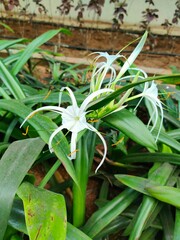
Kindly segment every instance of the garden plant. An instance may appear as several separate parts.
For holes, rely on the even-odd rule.
[[[119,239],[142,240],[167,239],[178,240],[180,236],[180,185],[179,170],[180,158],[179,154],[180,125],[179,121],[180,97],[178,85],[180,81],[180,73],[163,76],[150,76],[133,64],[143,48],[148,36],[147,32],[134,42],[136,46],[128,58],[123,53],[124,47],[118,54],[110,55],[105,52],[96,52],[89,55],[90,67],[84,67],[61,62],[53,53],[40,47],[58,34],[70,34],[67,29],[59,29],[46,32],[32,41],[27,39],[5,40],[0,40],[0,49],[5,54],[0,60],[0,158],[0,239],[62,240]],[[86,208],[88,204],[87,189],[92,178],[97,182],[98,192],[95,202],[96,208],[88,217]],[[40,81],[35,74],[35,68],[42,63],[33,58],[34,53],[40,53],[50,73],[45,83]],[[36,176],[31,171],[35,167],[44,169],[43,175],[37,185]]]

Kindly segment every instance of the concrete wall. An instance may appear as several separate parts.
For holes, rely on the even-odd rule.
[[[75,11],[73,7],[68,15],[61,15],[57,7],[61,4],[61,0],[42,0],[40,3],[45,6],[47,10],[48,10],[46,14],[42,13],[40,14],[38,10],[38,6],[31,0],[19,0],[20,4],[20,7],[16,7],[8,13],[4,12],[4,8],[2,4],[0,5],[1,9],[1,16],[17,17],[23,19],[27,19],[33,16],[33,21],[34,20],[61,23],[66,25],[75,26],[79,26],[79,22],[77,20],[77,11]],[[114,7],[114,3],[110,3],[106,0],[103,9],[102,13],[100,17],[91,10],[85,9],[83,21],[81,25],[86,27],[105,28],[111,28],[112,24],[113,15]],[[150,24],[151,30],[153,32],[161,34],[165,34],[167,31],[161,25],[167,18],[171,23],[174,13],[176,0],[154,0],[155,6],[150,5],[150,8],[155,8],[159,9],[158,16],[159,14],[159,18]],[[142,19],[142,11],[149,7],[145,0],[126,0],[128,5],[126,9],[128,14],[124,19],[124,23],[121,28],[133,30],[140,30],[140,21],[144,20]],[[169,33],[173,35],[180,35],[180,20],[179,23],[173,25],[170,29]],[[78,0],[72,1],[72,5],[77,6]],[[26,8],[26,14],[20,14],[23,8]],[[88,0],[81,1],[86,4],[90,1]],[[32,15],[36,13],[36,17]]]

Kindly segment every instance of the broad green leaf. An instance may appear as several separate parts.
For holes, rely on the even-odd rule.
[[[61,28],[62,29],[53,30],[49,30],[49,31],[44,33],[32,41],[26,48],[22,53],[21,56],[14,65],[12,69],[12,73],[13,75],[17,75],[17,74],[22,68],[27,61],[31,56],[35,50],[36,49],[40,46],[47,42],[50,39],[56,35],[61,32],[66,34],[70,32],[69,31]]]
[[[163,202],[165,202],[174,206],[178,208],[180,208],[180,200],[179,202],[180,196],[180,189],[172,187],[166,186],[157,186],[155,187],[151,187],[146,189],[151,195],[152,196],[157,199]]]
[[[1,225],[0,232],[0,239],[2,239],[6,229],[8,220],[10,214],[13,201],[17,189],[28,171],[42,150],[45,144],[39,137],[34,139],[28,139],[17,141],[12,143],[6,151],[0,161],[0,227]]]
[[[22,90],[19,82],[15,76],[13,76],[13,75],[7,68],[1,60],[0,61],[0,77],[5,85],[8,89],[15,99],[21,99],[25,98],[25,96]]]
[[[58,157],[65,167],[67,171],[72,178],[77,184],[78,186],[78,183],[72,161],[70,161],[67,155],[69,154],[69,146],[67,140],[64,135],[63,133],[58,133],[54,138],[55,145],[54,143],[53,147],[54,151],[57,157]],[[47,143],[48,143],[50,136],[52,133],[57,127],[55,123],[51,121],[51,119],[40,114],[37,114],[28,120],[28,122],[36,131],[43,140]],[[0,100],[0,109],[3,109],[9,112],[11,112],[23,119],[24,119],[33,111],[22,103],[14,100]]]
[[[23,201],[27,231],[30,238],[30,240],[40,240],[44,239],[49,240],[60,240],[66,239],[66,229],[67,225],[66,214],[66,210],[65,201],[63,196],[47,190],[35,187],[31,184],[27,182],[23,182],[18,189],[17,194]]]
[[[17,200],[17,197],[13,203],[13,205],[11,213],[8,224],[19,231],[26,234],[27,236],[27,228],[26,228],[24,212],[23,204],[22,200],[18,198]],[[67,222],[67,229],[66,240],[93,240],[77,228],[75,227],[71,224]]]
[[[156,149],[156,146],[155,141],[152,135],[145,125],[132,113],[125,109],[124,109],[120,111],[107,116],[108,117],[103,118],[103,122],[104,121],[110,125],[112,127],[117,129],[121,131],[130,138],[141,145],[147,147],[154,149]]]

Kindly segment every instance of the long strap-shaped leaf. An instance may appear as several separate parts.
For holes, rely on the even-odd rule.
[[[151,133],[150,132],[142,122],[132,113],[125,109],[124,109],[120,111],[107,116],[108,117],[103,118],[103,122],[104,121],[109,124],[113,127],[121,131],[136,142],[142,145],[142,146],[149,147],[153,149],[156,149],[156,146],[155,141]]]
[[[18,43],[24,42],[26,39],[22,38],[14,40],[0,40],[0,50],[2,50],[8,48],[13,45],[17,44]]]
[[[92,215],[85,225],[82,230],[89,236],[92,238],[97,237],[95,236],[101,232],[101,231],[129,206],[138,196],[137,192],[135,192],[130,189],[126,189],[116,197],[112,200],[108,202],[105,206],[101,208]]]
[[[160,153],[156,152],[158,153],[139,153],[129,154],[121,159],[122,162],[125,163],[145,162],[166,162],[178,165],[180,165],[180,156],[179,154],[169,153]]]
[[[11,74],[11,73],[7,68],[4,63],[0,60],[0,78],[1,78],[3,82],[14,97],[16,99],[21,99],[25,98],[25,95],[22,90],[19,82],[16,77]]]
[[[62,29],[63,28],[55,30],[51,30],[47,32],[46,32],[38,37],[30,43],[27,47],[22,53],[21,57],[19,59],[15,64],[12,69],[12,73],[15,75],[19,72],[24,65],[31,56],[32,54],[35,50],[37,48],[59,33],[61,32],[64,33],[69,33],[68,30]]]
[[[42,150],[45,144],[40,138],[35,138],[33,139],[28,139],[22,140],[12,143],[4,154],[0,162],[0,227],[0,239],[3,239],[4,234],[6,229],[8,220],[11,210],[13,199],[18,187],[22,181],[27,172],[30,168]]]
[[[122,87],[110,94],[106,97],[102,99],[97,99],[99,100],[93,101],[93,102],[88,109],[89,110],[95,110],[100,108],[109,103],[113,100],[118,97],[123,93],[132,88],[141,84],[155,80],[159,80],[163,81],[163,83],[175,84],[179,84],[180,82],[180,74],[170,74],[172,75],[157,76],[153,77],[149,77],[144,80],[139,81],[134,83],[131,83]]]
[[[123,75],[134,62],[137,57],[141,51],[142,50],[147,38],[148,32],[146,31],[143,35],[141,39],[138,44],[134,50],[128,58],[121,69],[116,78],[115,81],[116,83]]]

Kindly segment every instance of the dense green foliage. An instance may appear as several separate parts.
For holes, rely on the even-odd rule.
[[[124,64],[115,78],[117,85],[106,76],[102,79],[102,72],[93,75],[93,70],[89,68],[83,69],[76,65],[72,65],[59,61],[48,52],[39,48],[43,44],[60,32],[68,35],[68,30],[62,29],[48,31],[31,42],[25,39],[11,40],[0,40],[0,50],[7,50],[7,56],[0,59],[0,158],[0,240],[19,239],[43,240],[50,239],[60,240],[66,239],[70,240],[113,239],[116,235],[120,238],[133,240],[137,239],[146,240],[157,239],[178,240],[180,235],[180,211],[179,199],[180,195],[179,184],[180,160],[179,151],[180,127],[179,118],[180,96],[178,85],[180,78],[178,73],[170,76],[142,77],[140,70],[129,69],[140,52],[148,34],[144,34],[134,52]],[[56,129],[63,125],[65,109],[75,97],[78,106],[86,105],[87,122],[83,119],[86,128],[79,132],[75,141],[77,151],[75,160],[70,160],[70,156],[75,154],[69,151],[73,141],[70,137],[71,127],[67,132],[62,129],[55,134],[52,141],[53,153],[48,150],[49,140]],[[158,108],[157,122],[154,113],[154,109],[159,100],[153,97],[151,102],[144,101],[140,92],[144,83],[148,84],[153,80],[161,80],[158,84],[159,96],[163,105],[163,117]],[[90,217],[86,218],[86,205],[90,201],[87,197],[87,184],[93,178],[99,186],[96,202],[97,209]],[[31,55],[36,52],[41,53],[44,58],[44,63],[51,73],[45,84],[39,81],[34,72],[40,63],[34,60]],[[92,83],[96,86],[108,89],[107,93],[102,92],[100,97],[93,92],[86,76],[89,71],[92,75]],[[58,111],[30,114],[34,110],[47,106],[52,109],[61,104],[61,117]],[[35,176],[30,171],[35,167],[39,169],[43,168],[45,172],[37,185]],[[64,177],[57,178],[57,173],[62,170],[66,172]],[[20,50],[11,55],[11,48]],[[65,92],[61,95],[59,91],[69,90],[69,95]],[[107,145],[107,154],[103,153]],[[161,127],[161,117],[164,121]],[[105,160],[100,162],[103,155]],[[120,77],[123,81],[119,85]],[[138,101],[136,96],[141,97]],[[149,115],[151,120],[148,124]]]

